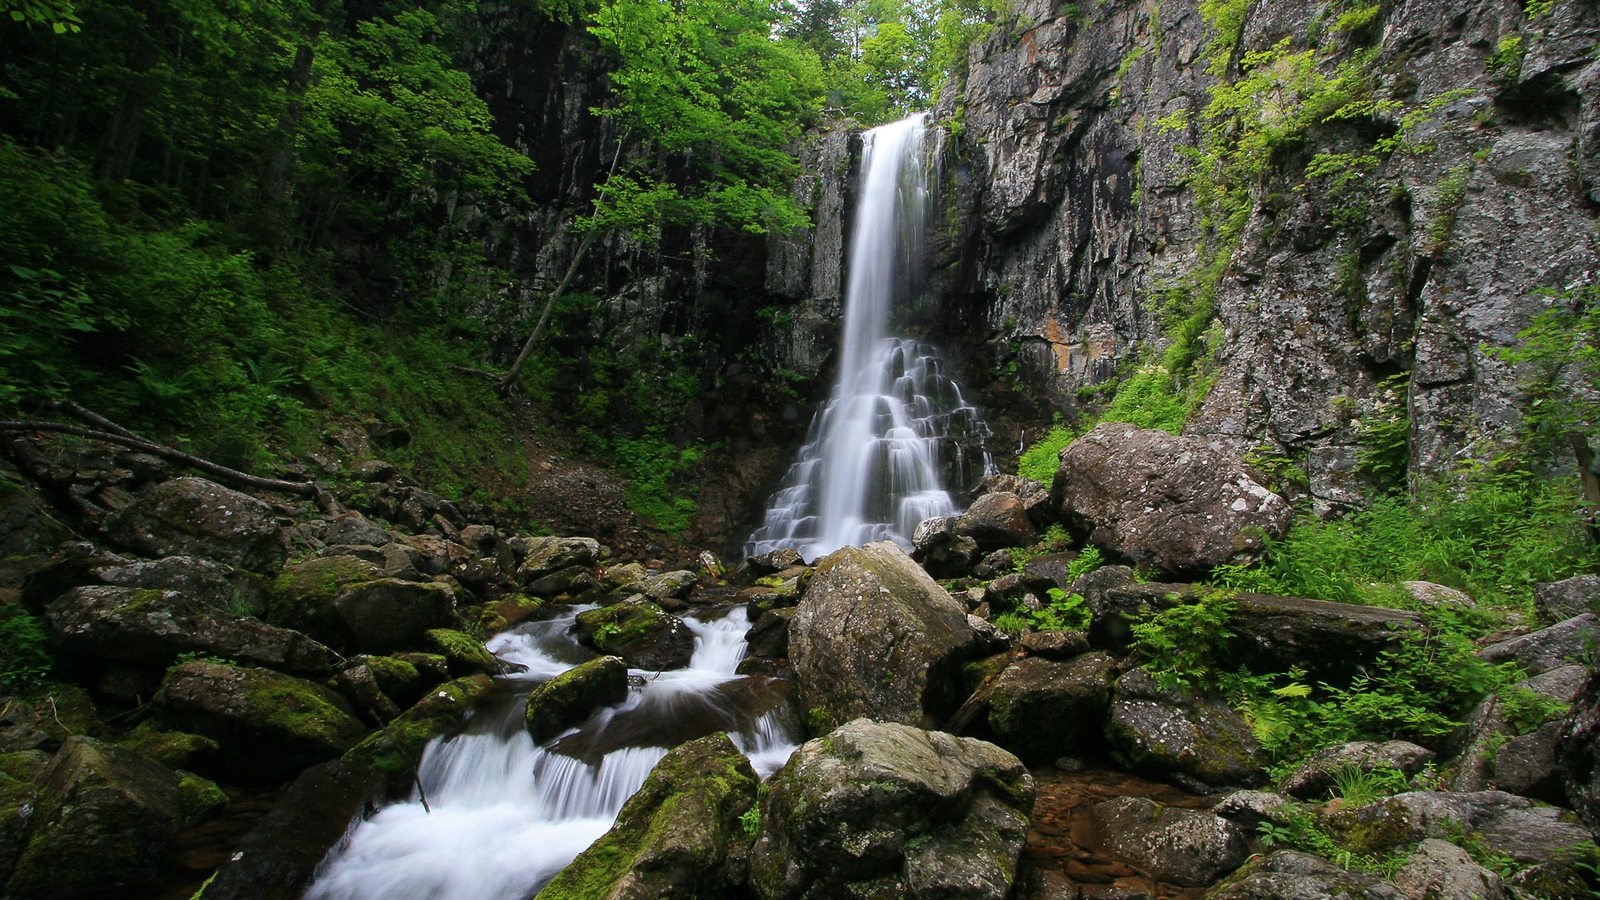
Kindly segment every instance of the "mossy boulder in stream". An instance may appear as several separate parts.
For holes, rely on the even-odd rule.
[[[379,730],[371,734],[343,755],[345,760],[370,767],[386,775],[411,773],[418,765],[427,742],[434,737],[447,732],[461,723],[476,701],[491,687],[493,682],[488,676],[480,674],[454,680],[433,689],[416,704]]]
[[[614,605],[581,613],[576,618],[577,635],[580,641],[600,652],[621,657],[632,667],[656,671],[681,668],[689,663],[694,651],[694,636],[681,619],[664,611],[657,604],[641,599],[631,599]]]
[[[499,662],[483,643],[458,630],[446,628],[434,628],[426,631],[422,638],[422,645],[445,658],[450,676],[457,677],[479,674],[494,674],[500,670]]]
[[[191,661],[171,668],[154,700],[160,719],[174,727],[193,731],[215,739],[224,748],[219,762],[227,775],[250,780],[270,781],[290,776],[307,766],[338,756],[360,741],[367,732],[342,697],[325,687],[275,672],[206,661]]]
[[[427,630],[455,625],[456,592],[446,584],[388,578],[376,566],[352,556],[333,556],[308,561],[286,568],[274,582],[268,613],[270,623],[302,631],[331,646],[368,653],[387,653],[420,645]]]
[[[186,821],[186,807],[178,775],[124,748],[80,736],[67,739],[39,778],[38,797],[30,835],[7,885],[5,895],[16,900],[136,895],[139,887],[159,872],[166,847]]]
[[[526,728],[535,742],[542,744],[582,721],[597,708],[621,702],[628,693],[627,664],[621,657],[604,656],[593,659],[562,673],[535,688],[528,696],[525,714]]]
[[[639,790],[626,802],[612,828],[579,856],[537,895],[538,900],[689,900],[730,895],[742,879],[742,871],[730,864],[730,851],[748,841],[741,819],[755,805],[759,781],[750,763],[721,732],[677,746],[658,763]]]
[[[1006,898],[1011,894],[1034,800],[1034,782],[1019,759],[991,743],[902,725],[858,719],[826,736],[807,742],[771,780],[760,807],[761,829],[750,862],[750,885],[762,900],[800,900],[804,898]]]

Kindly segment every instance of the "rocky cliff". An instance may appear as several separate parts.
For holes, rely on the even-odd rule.
[[[1306,472],[1318,507],[1325,510],[1358,501],[1364,487],[1355,474],[1361,421],[1408,416],[1411,476],[1443,473],[1464,458],[1484,456],[1507,437],[1520,416],[1518,374],[1493,355],[1556,299],[1537,293],[1594,279],[1600,264],[1595,218],[1600,191],[1600,14],[1591,3],[1500,0],[1345,2],[1029,2],[974,50],[964,92],[949,91],[938,113],[959,133],[942,270],[954,321],[985,333],[995,362],[1013,358],[1059,409],[1070,408],[1074,392],[1151,362],[1175,340],[1194,339],[1195,374],[1211,384],[1185,429],[1239,449],[1292,460]]]

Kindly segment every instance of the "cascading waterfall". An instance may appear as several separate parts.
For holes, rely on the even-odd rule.
[[[462,735],[429,743],[417,772],[429,804],[416,794],[357,822],[324,862],[306,900],[519,900],[530,896],[611,826],[617,813],[671,746],[707,733],[725,730],[764,778],[783,765],[796,746],[799,729],[789,717],[779,684],[767,678],[734,674],[746,650],[747,614],[741,606],[718,617],[684,617],[696,636],[696,648],[688,669],[662,672],[629,671],[633,687],[624,703],[598,711],[586,722],[542,746],[535,745],[522,724],[526,691],[590,656],[569,634],[576,615],[588,607],[574,607],[558,618],[522,626],[492,638],[487,647],[518,672],[501,680],[512,689],[502,703],[477,712]]]
[[[840,547],[887,539],[905,545],[922,519],[955,513],[956,506],[941,477],[942,469],[958,475],[993,468],[981,443],[988,432],[977,410],[966,402],[935,352],[912,339],[889,336],[890,314],[903,293],[920,280],[921,238],[928,188],[929,155],[923,114],[868,131],[864,137],[862,186],[850,247],[842,345],[837,379],[829,401],[814,417],[805,444],[770,503],[763,523],[745,543],[747,556],[789,546],[811,561]],[[977,459],[966,458],[967,447],[976,447]]]

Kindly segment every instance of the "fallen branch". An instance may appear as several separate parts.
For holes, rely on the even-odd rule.
[[[92,417],[102,429],[93,429],[64,423],[39,420],[0,420],[0,432],[41,432],[66,434],[113,444],[149,453],[204,472],[239,486],[311,498],[321,510],[332,512],[336,506],[331,494],[317,482],[294,482],[251,475],[143,438],[82,408],[64,407],[86,418]]]

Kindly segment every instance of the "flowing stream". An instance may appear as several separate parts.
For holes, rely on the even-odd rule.
[[[915,340],[890,335],[892,312],[911,286],[919,282],[930,159],[925,116],[919,115],[868,131],[864,137],[863,178],[849,252],[843,337],[836,382],[829,400],[814,417],[805,443],[770,503],[763,523],[746,541],[747,556],[792,547],[810,562],[841,547],[888,539],[908,547],[915,527],[921,520],[958,511],[940,472],[990,471],[992,467],[982,443],[988,431],[977,409],[967,403],[935,351]]]
[[[726,731],[764,778],[781,767],[797,744],[798,728],[788,717],[784,683],[762,677],[736,675],[749,624],[744,608],[684,617],[697,639],[689,668],[664,672],[630,671],[630,696],[543,746],[535,746],[522,724],[527,691],[593,655],[570,636],[573,620],[585,607],[573,607],[558,618],[524,625],[490,639],[487,647],[517,672],[502,678],[507,696],[477,711],[462,734],[429,743],[418,771],[429,804],[427,808],[416,793],[358,822],[323,864],[306,900],[521,900],[531,895],[609,828],[621,808],[671,746],[716,731]]]

